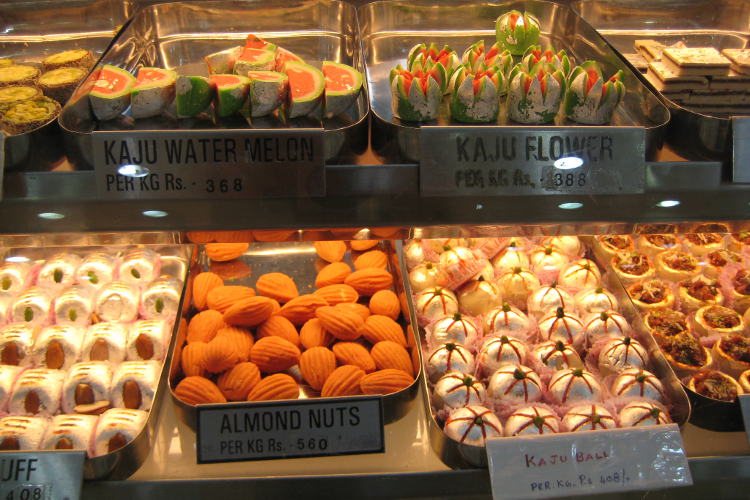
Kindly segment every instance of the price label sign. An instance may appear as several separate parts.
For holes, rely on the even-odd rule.
[[[746,435],[749,443],[750,443],[750,394],[745,394],[738,397],[743,418]]]
[[[420,189],[422,196],[474,196],[552,194],[612,194],[643,193],[645,184],[645,129],[637,127],[497,127],[468,126],[454,127],[422,126],[420,130]]]
[[[78,451],[55,451],[53,452],[4,452],[0,457],[0,500],[75,500],[80,497],[83,475],[83,466],[86,452]]]
[[[299,129],[272,130],[198,130],[126,132],[97,131],[92,133],[93,152],[98,194],[105,199],[163,199],[167,198],[202,199],[281,197],[316,197],[325,195],[325,149],[322,129]]]
[[[385,452],[382,401],[381,397],[353,397],[351,398],[317,399],[263,403],[199,406],[197,416],[197,463],[207,463],[275,459],[373,453]]]
[[[491,439],[486,442],[493,493],[494,498],[537,499],[621,491],[641,490],[691,485],[692,480],[678,425],[658,426],[616,429],[609,431],[590,431],[553,435]]]
[[[732,149],[733,160],[732,181],[739,183],[750,183],[750,117],[747,116],[743,117],[732,117],[731,119],[733,148]]]

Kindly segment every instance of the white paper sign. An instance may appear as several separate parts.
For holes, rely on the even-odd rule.
[[[85,451],[63,451],[59,450],[46,452],[3,452],[0,456],[0,499],[7,500],[76,500],[80,497],[83,475],[83,466],[85,458]]]
[[[604,431],[588,431],[555,435],[489,439],[486,446],[494,498],[532,499],[622,491],[641,490],[693,484],[678,426],[671,424]]]
[[[749,443],[750,443],[750,395],[739,395],[739,401],[742,413],[746,435]]]

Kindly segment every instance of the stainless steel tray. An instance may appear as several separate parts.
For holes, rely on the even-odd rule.
[[[315,289],[314,283],[317,272],[326,263],[317,257],[316,252],[311,242],[288,242],[286,243],[252,243],[243,256],[227,263],[209,263],[204,253],[200,253],[198,260],[191,272],[191,278],[196,274],[205,270],[209,270],[222,275],[226,284],[254,287],[259,276],[269,272],[284,272],[294,279],[300,294],[312,293]],[[401,391],[383,396],[384,423],[391,423],[406,415],[419,390],[419,381],[422,376],[421,363],[412,355],[416,375],[413,383]],[[186,332],[179,332],[177,341],[174,346],[170,370],[170,389],[178,416],[186,425],[195,431],[197,406],[184,403],[175,396],[174,389],[181,379],[180,357],[185,338]],[[399,279],[401,274],[398,253],[389,241],[382,241],[379,246],[389,257],[389,269],[394,276],[394,290],[397,294],[403,291],[403,280]],[[319,397],[318,392],[300,382],[299,399],[305,399]],[[408,330],[405,330],[410,355],[417,344],[416,338],[409,338]],[[351,252],[347,252],[344,260],[353,268]],[[214,406],[225,406],[223,403]]]
[[[616,278],[608,273],[602,277],[604,286],[616,296],[620,305],[620,312],[624,315],[649,354],[649,369],[662,381],[672,404],[670,414],[674,422],[681,427],[690,419],[691,407],[685,391],[654,340],[643,324],[634,306],[630,301],[625,290]],[[446,436],[436,419],[430,401],[431,391],[425,375],[422,380],[425,396],[425,412],[429,419],[429,435],[432,448],[445,464],[454,468],[487,467],[486,448],[459,443]],[[405,285],[407,296],[411,296],[411,288],[407,278]],[[423,329],[420,329],[420,342],[424,341]],[[592,252],[587,252],[587,257],[593,258]]]
[[[105,51],[119,29],[127,20],[132,7],[128,0],[67,0],[63,1],[45,0],[23,0],[0,3],[0,23],[4,27],[0,37],[0,53],[3,58],[12,58],[26,64],[39,65],[44,57],[65,50],[76,48],[91,50],[97,58]],[[50,168],[64,161],[63,155],[64,151],[62,138],[56,119],[40,128],[23,134],[5,137],[5,167]]]
[[[646,4],[624,0],[613,2],[595,0],[581,0],[570,5],[581,17],[593,26],[615,50],[621,53],[634,53],[634,40],[648,38],[667,44],[682,41],[690,47],[739,48],[747,47],[749,39],[750,4],[742,0],[723,0],[719,2],[708,0],[684,0]],[[660,96],[669,107],[672,117],[666,136],[667,143],[678,153],[688,159],[702,159],[731,161],[732,145],[732,126],[730,117],[703,114],[682,106],[661,95],[645,78],[641,77],[643,83]]]
[[[481,39],[495,43],[494,21],[497,17],[511,9],[531,12],[539,18],[542,33],[541,42],[572,53],[579,63],[590,58],[599,61],[608,75],[621,68],[624,72],[627,91],[623,103],[617,108],[611,125],[644,127],[646,131],[646,158],[652,160],[661,144],[670,113],[653,93],[644,87],[633,72],[592,28],[568,7],[550,2],[534,0],[496,4],[473,2],[454,4],[420,0],[412,2],[382,1],[364,5],[359,10],[361,34],[370,93],[370,103],[373,111],[372,126],[372,144],[375,151],[391,161],[402,159],[419,161],[420,127],[394,118],[391,109],[391,92],[388,73],[398,63],[404,65],[409,48],[424,41],[450,45],[459,55],[471,44]],[[451,121],[445,101],[438,120],[424,125],[459,125]],[[575,127],[576,125],[558,116],[555,125]],[[488,126],[509,125],[501,108],[499,123]]]
[[[325,59],[350,64],[362,71],[356,9],[345,3],[333,0],[296,0],[291,2],[250,0],[246,1],[176,2],[141,7],[98,63],[113,65],[135,73],[140,66],[151,66],[172,69],[182,74],[207,76],[203,56],[242,44],[247,34],[253,33],[294,52],[311,64],[318,65]],[[73,163],[80,169],[93,168],[91,133],[98,130],[117,130],[126,138],[131,131],[197,130],[208,132],[221,129],[249,129],[252,125],[240,117],[213,123],[207,119],[179,119],[165,115],[150,119],[132,120],[127,117],[100,123],[92,117],[86,98],[65,106],[58,121],[65,135],[65,147]],[[345,114],[321,120],[306,118],[295,119],[286,124],[275,118],[257,119],[252,127],[266,130],[272,135],[274,130],[303,127],[324,129],[325,157],[329,162],[345,161],[367,149],[367,105],[366,88],[355,103]]]

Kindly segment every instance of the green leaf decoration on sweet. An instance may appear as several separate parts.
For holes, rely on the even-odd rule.
[[[12,281],[10,278],[6,277],[2,279],[2,289],[3,291],[7,291],[11,287],[12,283]]]
[[[29,322],[31,322],[34,318],[34,314],[33,310],[29,307],[24,308],[24,321]]]
[[[55,283],[61,283],[63,279],[64,274],[62,270],[60,269],[55,269],[53,273],[53,279]]]
[[[133,277],[137,279],[141,279],[141,274],[136,268],[132,268],[130,272],[130,273]]]
[[[68,312],[68,317],[69,321],[74,322],[77,320],[78,315],[76,310],[72,309],[71,308]]]
[[[156,300],[155,305],[155,311],[158,313],[162,313],[164,309],[164,300],[160,298]]]
[[[95,285],[99,283],[99,279],[95,272],[90,270],[87,274],[88,279],[90,283]]]

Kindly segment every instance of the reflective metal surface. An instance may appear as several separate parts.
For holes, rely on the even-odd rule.
[[[543,43],[553,44],[556,49],[563,49],[573,54],[578,62],[590,59],[599,60],[608,76],[619,69],[624,69],[627,92],[622,103],[616,110],[611,124],[625,126],[642,126],[646,128],[646,159],[653,159],[661,144],[670,113],[653,93],[644,87],[636,76],[596,32],[570,9],[562,5],[541,1],[511,2],[496,4],[473,2],[462,2],[458,5],[420,0],[415,2],[386,1],[370,3],[358,9],[373,113],[372,124],[372,142],[374,150],[389,161],[409,160],[419,161],[420,126],[400,121],[392,116],[389,71],[399,63],[404,64],[410,47],[422,42],[434,42],[441,46],[448,43],[459,54],[472,43],[482,39],[492,42],[495,38],[494,21],[499,15],[511,9],[525,10],[537,15],[541,25]],[[448,115],[444,112],[434,125],[451,125]],[[575,126],[569,122],[555,124]],[[507,125],[502,118],[499,124]]]

